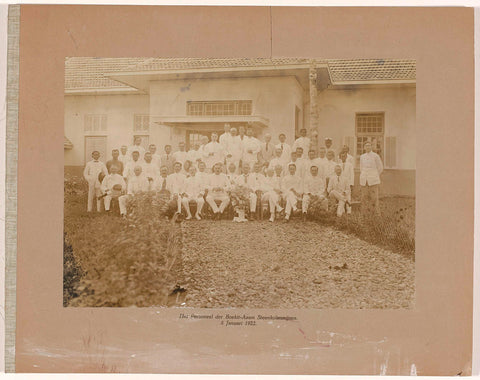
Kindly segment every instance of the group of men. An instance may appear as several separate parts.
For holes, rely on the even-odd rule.
[[[83,174],[89,185],[87,211],[92,211],[95,198],[99,212],[103,198],[105,210],[109,211],[112,198],[118,198],[120,213],[126,216],[128,199],[142,192],[157,192],[176,202],[177,212],[181,213],[183,207],[186,213],[186,219],[200,219],[205,202],[209,204],[214,214],[214,219],[220,219],[236,190],[241,189],[248,194],[250,218],[254,217],[259,198],[269,205],[271,223],[275,220],[276,213],[284,212],[285,221],[289,221],[292,213],[297,211],[298,202],[302,201],[301,212],[305,220],[311,200],[317,199],[326,210],[330,201],[336,203],[336,212],[339,217],[345,213],[351,213],[351,193],[354,183],[354,158],[350,155],[348,146],[344,146],[337,155],[332,148],[332,139],[326,137],[325,145],[317,148],[307,136],[305,129],[300,130],[300,135],[290,147],[283,133],[278,136],[279,142],[274,145],[270,134],[265,134],[263,142],[253,136],[252,127],[238,129],[225,124],[225,132],[220,136],[212,132],[210,142],[206,135],[187,152],[184,142],[180,142],[177,151],[173,152],[171,145],[164,145],[165,154],[157,154],[155,145],[151,143],[146,151],[142,146],[140,137],[136,138],[132,146],[112,150],[112,159],[103,164],[99,159],[100,154],[96,150],[92,154],[93,160],[87,163]],[[371,142],[364,145],[365,153],[360,156],[360,184],[362,188],[362,203],[369,202],[378,213],[378,187],[383,167],[380,157],[372,150]],[[190,203],[196,203],[196,211],[193,217],[190,207]]]

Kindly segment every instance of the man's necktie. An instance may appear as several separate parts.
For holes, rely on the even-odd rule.
[[[266,143],[266,151],[268,151],[268,143]]]
[[[247,181],[247,175],[244,175],[244,182],[246,185]]]
[[[161,190],[165,190],[166,188],[166,178],[164,178],[162,184]]]
[[[281,147],[283,153],[283,151],[284,147],[282,142]]]

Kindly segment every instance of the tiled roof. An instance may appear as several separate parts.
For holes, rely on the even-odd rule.
[[[64,137],[64,149],[71,149],[73,148],[73,144],[65,135]]]
[[[304,65],[309,63],[310,59],[286,58],[258,58],[254,59],[244,58],[201,59],[195,58],[89,58],[78,57],[67,59],[65,67],[65,90],[90,89],[131,89],[127,85],[108,78],[103,74],[117,72],[142,72],[169,70],[180,70],[212,68],[245,67],[279,66],[288,65]],[[394,80],[415,80],[416,74],[416,65],[415,60],[373,59],[353,59],[351,60],[317,60],[317,63],[327,63],[333,84],[337,83],[371,81]]]
[[[338,82],[347,82],[393,80],[416,80],[416,60],[375,59],[358,59],[356,60],[328,60],[328,65],[333,83]]]
[[[109,72],[123,71],[127,68],[134,66],[146,59],[144,58],[103,58],[81,57],[66,58],[65,67],[65,90],[77,89],[120,88],[131,88],[122,83],[110,79],[104,76],[104,73]]]

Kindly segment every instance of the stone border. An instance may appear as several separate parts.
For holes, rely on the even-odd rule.
[[[5,208],[5,331],[5,372],[10,373],[15,372],[15,342],[16,320],[16,281],[17,259],[17,171],[18,149],[18,108],[19,86],[19,40],[20,18],[20,5],[8,5],[8,32],[7,65],[6,134],[6,172],[5,197],[6,201]]]

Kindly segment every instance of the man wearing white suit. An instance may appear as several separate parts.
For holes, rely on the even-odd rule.
[[[286,198],[285,217],[285,221],[288,222],[289,221],[291,212],[297,211],[297,202],[302,199],[303,187],[303,182],[301,178],[296,174],[296,167],[295,163],[290,163],[288,166],[288,172],[282,179],[282,193],[285,200]]]
[[[275,175],[274,169],[269,167],[267,170],[267,175],[266,175],[262,191],[263,190],[262,201],[268,201],[270,210],[270,217],[269,221],[274,223],[275,217],[275,213],[283,210],[279,203],[281,196],[281,177]]]
[[[327,209],[329,204],[326,201],[325,191],[326,187],[325,182],[323,175],[319,175],[319,169],[316,165],[312,165],[309,169],[309,174],[305,175],[303,190],[304,192],[302,202],[302,211],[303,219],[306,220],[306,217],[310,203],[310,202],[313,197],[317,197],[322,203],[324,208]]]
[[[146,177],[142,173],[142,169],[141,165],[137,164],[134,168],[134,176],[128,180],[127,189],[127,194],[123,195],[118,198],[120,211],[121,215],[125,216],[127,212],[126,205],[128,199],[138,194],[149,191],[149,183]]]
[[[189,176],[185,179],[183,192],[182,197],[182,201],[183,206],[186,211],[187,215],[186,220],[192,219],[192,216],[189,204],[190,201],[194,200],[197,204],[197,208],[195,216],[197,220],[201,219],[200,215],[204,204],[204,194],[205,190],[203,185],[203,181],[194,174],[196,174],[196,170],[195,166],[191,166],[189,170]]]
[[[211,133],[211,141],[205,145],[203,153],[205,163],[206,163],[207,172],[211,172],[213,167],[217,163],[222,163],[223,165],[224,159],[224,149],[222,145],[217,141],[219,136],[215,133]]]
[[[282,152],[281,157],[282,158],[284,163],[288,163],[290,161],[292,149],[289,144],[286,143],[286,135],[282,133],[282,134],[279,135],[279,140],[280,142],[274,147],[279,148],[280,148]]]
[[[253,132],[252,127],[248,127],[246,131],[246,135],[243,140],[242,165],[247,164],[252,168],[254,164],[258,158],[258,154],[260,150],[260,144],[259,140],[253,137]]]
[[[219,219],[227,206],[230,200],[227,191],[230,187],[229,181],[227,177],[222,171],[222,164],[218,163],[213,166],[213,173],[209,175],[207,187],[208,191],[206,198],[207,203],[210,205],[214,213],[214,219]],[[219,199],[221,202],[220,207],[214,202]]]
[[[340,217],[344,214],[345,206],[347,203],[347,213],[351,213],[350,202],[350,197],[351,195],[349,182],[348,182],[347,178],[342,176],[342,172],[341,165],[337,164],[335,167],[335,174],[330,177],[328,183],[327,191],[329,198],[338,202],[337,211],[337,216]]]
[[[181,172],[182,166],[182,162],[174,162],[174,172],[168,176],[169,191],[170,191],[172,199],[176,200],[177,206],[177,212],[181,214],[181,205],[183,189],[184,189],[186,176]]]

